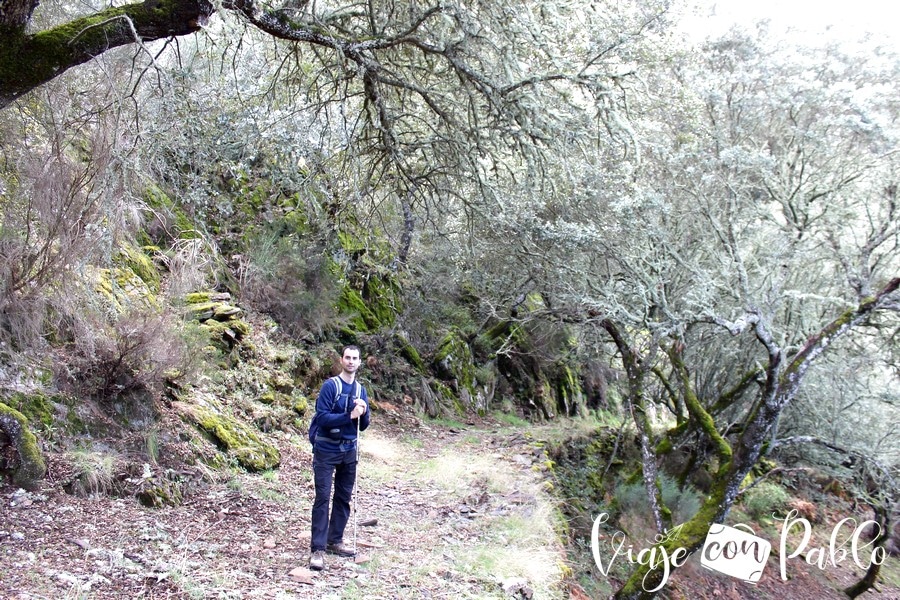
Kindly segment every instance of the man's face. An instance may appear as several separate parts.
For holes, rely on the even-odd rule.
[[[341,361],[343,370],[348,373],[354,373],[358,370],[360,363],[360,359],[359,352],[355,350],[348,350],[350,349],[344,351]]]

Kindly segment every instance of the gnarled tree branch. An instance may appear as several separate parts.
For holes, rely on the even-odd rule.
[[[4,107],[22,95],[49,81],[70,68],[86,62],[110,49],[140,41],[144,42],[197,32],[213,13],[216,8],[207,0],[146,0],[142,2],[108,9],[35,34],[24,34],[24,25],[18,29],[7,27],[5,32],[0,29],[0,108]],[[0,11],[0,20],[5,16],[1,13],[8,8],[5,4]],[[9,2],[9,6],[16,6],[21,3]]]

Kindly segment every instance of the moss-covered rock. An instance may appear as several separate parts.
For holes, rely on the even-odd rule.
[[[153,185],[144,190],[143,196],[144,200],[156,212],[157,216],[166,220],[166,229],[175,239],[192,239],[201,237],[200,232],[187,214],[158,186]]]
[[[466,407],[459,396],[448,386],[438,381],[434,380],[430,382],[430,386],[436,395],[438,400],[439,406],[441,408],[440,413],[462,415],[466,413]]]
[[[276,400],[276,393],[274,390],[268,389],[261,394],[257,399],[260,403],[268,405],[274,405]]]
[[[277,448],[263,441],[259,434],[244,423],[220,411],[208,406],[180,404],[178,408],[186,418],[211,438],[218,447],[232,457],[246,470],[257,472],[273,469],[280,465],[280,454]]]
[[[572,416],[579,414],[583,416],[587,413],[587,408],[585,400],[585,394],[580,379],[576,370],[573,366],[563,361],[557,365],[555,376],[557,404],[566,416]]]
[[[125,244],[120,249],[114,261],[124,269],[129,269],[146,284],[148,288],[153,294],[157,294],[160,290],[160,274],[158,269],[150,257],[141,250],[130,244]]]
[[[153,474],[140,480],[135,496],[141,504],[149,508],[160,508],[168,506],[178,506],[183,502],[185,494],[184,483],[181,477],[171,471],[161,474]]]
[[[417,349],[413,346],[405,336],[397,332],[394,336],[395,343],[399,349],[399,354],[421,374],[424,374],[426,369],[425,363]]]
[[[13,485],[29,490],[38,489],[40,480],[46,475],[46,465],[41,454],[37,441],[33,433],[29,430],[27,418],[20,412],[0,402],[0,472],[9,476]]]
[[[250,333],[250,325],[241,318],[243,310],[231,303],[231,294],[202,291],[189,293],[185,296],[186,310],[186,317],[199,323],[201,328],[209,334],[211,341],[216,348],[224,352],[228,353]]]
[[[511,388],[512,396],[533,418],[550,419],[560,414],[571,416],[587,414],[586,398],[577,356],[577,342],[566,327],[557,324],[536,322],[527,328],[516,321],[500,321],[492,326],[480,339],[479,345],[492,348],[494,353],[501,348],[508,350],[496,355],[496,368]]]
[[[396,279],[393,275],[383,274],[368,277],[363,287],[362,295],[371,313],[376,320],[380,327],[389,327],[395,324],[396,317],[402,310],[402,292]]]
[[[144,280],[129,267],[116,267],[109,269],[96,269],[96,275],[94,289],[106,306],[111,317],[131,310],[144,308],[157,310],[160,305],[157,296]]]
[[[639,450],[630,439],[619,440],[617,430],[602,425],[589,431],[573,430],[562,438],[548,441],[544,447],[546,455],[554,464],[552,471],[560,495],[569,499],[564,509],[573,527],[590,531],[593,515],[610,510],[609,497],[614,488],[616,474],[626,456],[635,459]]]
[[[455,380],[459,388],[465,388],[470,394],[474,393],[476,371],[472,352],[468,343],[463,337],[460,331],[454,328],[449,331],[440,342],[434,356],[434,361],[437,372],[442,378]]]
[[[185,302],[188,304],[198,304],[203,303],[210,302],[212,294],[212,292],[204,291],[206,292],[190,292],[185,295]]]
[[[382,325],[374,313],[369,309],[360,292],[349,287],[345,286],[342,290],[337,305],[338,313],[349,317],[348,324],[352,331],[357,331],[365,333],[371,333],[378,330]]]
[[[215,314],[216,310],[222,303],[206,301],[206,302],[188,304],[187,311],[189,317],[202,322],[212,318]]]
[[[47,428],[52,427],[56,419],[53,401],[42,393],[38,392],[31,393],[14,393],[4,401],[9,407],[18,411],[26,417],[30,424]]]
[[[552,419],[556,416],[554,390],[552,386],[545,375],[541,374],[535,387],[533,393],[528,400],[532,407],[533,413],[544,419]]]
[[[339,314],[349,319],[347,326],[351,332],[372,333],[394,325],[398,314],[402,311],[402,289],[395,273],[363,257],[367,254],[367,248],[353,241],[348,234],[339,233],[343,252],[351,257],[349,270],[335,261],[332,269],[335,276],[344,280],[336,305]]]
[[[240,328],[236,326],[242,323],[238,321],[230,322],[222,322],[210,319],[200,324],[200,327],[209,334],[211,342],[221,350],[227,352],[241,341],[246,334],[247,328]]]

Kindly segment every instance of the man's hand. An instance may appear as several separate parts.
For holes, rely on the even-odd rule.
[[[356,419],[363,415],[367,410],[367,406],[365,402],[361,399],[356,399],[355,404],[356,404],[351,412],[351,419]]]

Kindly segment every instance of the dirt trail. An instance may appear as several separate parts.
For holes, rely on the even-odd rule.
[[[276,472],[254,475],[238,472],[218,483],[203,483],[178,507],[155,509],[142,507],[134,498],[76,498],[50,483],[39,493],[27,493],[7,487],[0,490],[0,599],[66,598],[240,598],[295,599],[514,598],[517,590],[532,591],[535,598],[563,598],[559,583],[563,552],[554,540],[552,504],[528,458],[519,453],[525,440],[509,431],[462,429],[405,423],[406,432],[380,428],[376,419],[372,430],[363,436],[359,488],[359,515],[362,520],[377,519],[376,527],[358,527],[358,548],[369,558],[364,564],[329,555],[325,572],[308,572],[309,516],[312,497],[309,444],[300,436],[281,436],[282,467]],[[352,524],[344,540],[352,544]]]

